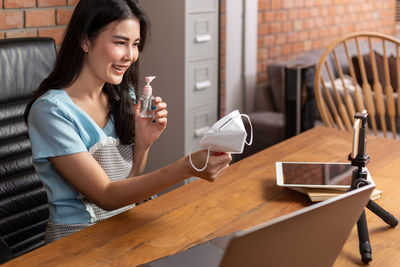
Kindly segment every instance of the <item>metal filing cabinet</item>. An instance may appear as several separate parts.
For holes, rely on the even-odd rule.
[[[144,52],[140,55],[140,64],[141,90],[144,80],[144,76],[153,75],[158,77],[152,82],[153,94],[161,96],[168,105],[168,123],[167,128],[160,138],[155,142],[151,149],[147,165],[146,172],[154,170],[166,165],[188,154],[190,147],[201,134],[218,119],[218,67],[219,23],[218,19],[219,9],[218,0],[143,0],[140,1],[150,18],[152,24],[150,37]]]

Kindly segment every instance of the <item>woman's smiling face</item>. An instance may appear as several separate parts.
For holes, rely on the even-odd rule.
[[[140,41],[140,26],[139,21],[135,18],[130,18],[110,23],[93,41],[85,40],[82,45],[82,49],[86,52],[86,56],[84,64],[95,79],[102,83],[107,82],[113,84],[120,84],[126,70],[138,59],[139,55],[138,45]]]

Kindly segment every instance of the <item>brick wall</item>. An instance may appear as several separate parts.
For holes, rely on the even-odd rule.
[[[258,25],[258,52],[257,81],[258,85],[267,83],[267,64],[275,62],[284,61],[296,57],[305,52],[316,49],[324,48],[335,39],[347,33],[364,30],[375,31],[392,35],[395,35],[395,0],[283,0],[259,0]]]
[[[64,32],[74,8],[78,0],[0,0],[1,7],[0,12],[0,39],[5,39],[21,37],[50,37],[54,38],[57,44],[61,43]]]
[[[394,35],[395,31],[395,0],[263,0],[259,0],[258,51],[257,81],[258,85],[266,84],[268,80],[266,70],[269,63],[284,61],[298,56],[302,53],[312,50],[326,47],[334,39],[346,33],[362,30],[368,30],[381,32]],[[58,45],[61,42],[66,25],[78,0],[0,0],[0,39],[30,36],[44,36],[53,37]],[[225,0],[221,0],[220,61],[220,113],[224,115],[225,109]]]

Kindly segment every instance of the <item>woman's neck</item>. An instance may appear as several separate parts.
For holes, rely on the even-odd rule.
[[[71,86],[65,88],[65,90],[73,102],[85,112],[99,127],[104,128],[108,121],[109,108],[108,103],[108,97],[102,90],[104,83],[100,83],[94,79],[90,79],[90,76],[84,76],[82,71],[81,74]]]
[[[73,98],[78,98],[80,99],[85,98],[89,98],[95,100],[102,96],[102,89],[105,82],[100,80],[96,77],[84,66],[80,74],[74,82],[74,83],[65,89],[69,95]]]

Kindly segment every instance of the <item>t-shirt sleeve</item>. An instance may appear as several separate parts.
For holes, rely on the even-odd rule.
[[[72,119],[55,103],[48,100],[41,100],[31,108],[28,120],[28,129],[32,147],[33,160],[41,162],[48,161],[48,157],[52,157],[65,155],[88,151],[86,146],[80,137],[79,132]]]

